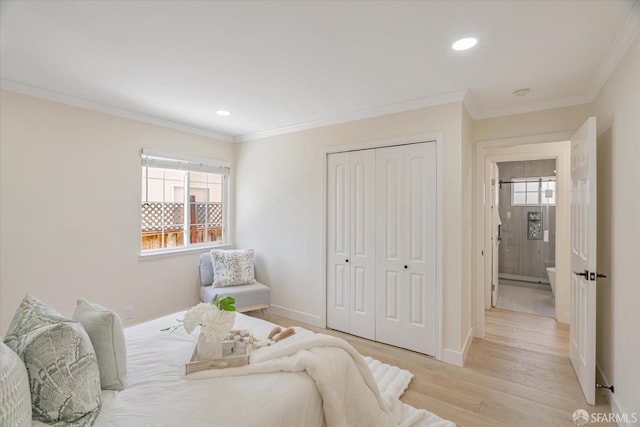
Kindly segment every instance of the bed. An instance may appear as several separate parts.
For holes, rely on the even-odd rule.
[[[185,313],[177,313],[125,329],[128,374],[125,388],[121,391],[102,390],[103,404],[93,426],[98,427],[133,426],[137,427],[152,426],[260,426],[271,427],[389,425],[447,427],[455,425],[423,410],[418,410],[400,402],[398,398],[410,381],[411,375],[407,370],[401,384],[396,384],[395,390],[389,390],[390,379],[376,378],[371,373],[375,360],[361,357],[343,340],[297,328],[297,334],[272,347],[254,351],[249,365],[240,368],[216,369],[185,375],[185,364],[191,357],[197,336],[187,334],[182,327],[171,333],[160,330],[176,323]],[[266,337],[275,324],[238,313],[235,328],[248,330],[257,337]],[[47,425],[34,420],[32,427],[43,427]],[[387,390],[377,391],[379,383],[385,383]],[[390,372],[388,364],[378,370]]]

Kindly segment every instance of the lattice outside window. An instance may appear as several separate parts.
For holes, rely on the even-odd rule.
[[[141,240],[141,248],[143,252],[172,250],[178,248],[224,244],[228,242],[226,222],[227,218],[229,168],[220,162],[179,158],[175,159],[165,155],[143,151],[142,160]]]

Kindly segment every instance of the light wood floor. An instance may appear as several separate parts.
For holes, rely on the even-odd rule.
[[[575,426],[571,416],[576,409],[582,408],[590,412],[610,412],[609,408],[601,394],[609,391],[597,391],[597,404],[594,408],[586,404],[568,357],[569,331],[568,325],[556,322],[554,319],[499,309],[486,310],[486,334],[484,339],[474,339],[464,368],[453,366],[414,352],[374,342],[335,331],[316,328],[271,314],[270,321],[285,326],[297,325],[346,339],[362,354],[411,371],[415,376],[402,400],[416,407],[426,409],[461,426]],[[602,423],[598,426],[616,425]]]

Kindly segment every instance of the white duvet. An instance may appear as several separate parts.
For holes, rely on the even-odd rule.
[[[359,354],[345,341],[304,330],[274,346],[254,351],[250,365],[240,368],[204,371],[185,376],[185,363],[191,358],[197,335],[189,335],[181,328],[170,334],[159,329],[174,325],[184,313],[178,313],[126,329],[128,371],[126,388],[121,392],[103,391],[103,405],[94,427],[119,426],[144,427],[182,426],[186,427],[215,426],[313,427],[318,426],[423,426],[441,427],[453,425],[429,413],[401,403],[398,399],[381,396],[369,369]],[[275,325],[238,313],[235,328],[248,330],[258,338],[265,337]],[[37,421],[32,426],[46,426]]]

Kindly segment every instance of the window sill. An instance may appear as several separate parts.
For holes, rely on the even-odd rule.
[[[215,244],[217,245],[187,247],[187,248],[166,249],[144,252],[139,254],[139,259],[144,260],[167,257],[190,254],[195,253],[202,253],[210,251],[214,249],[231,249],[233,245],[227,244]]]

